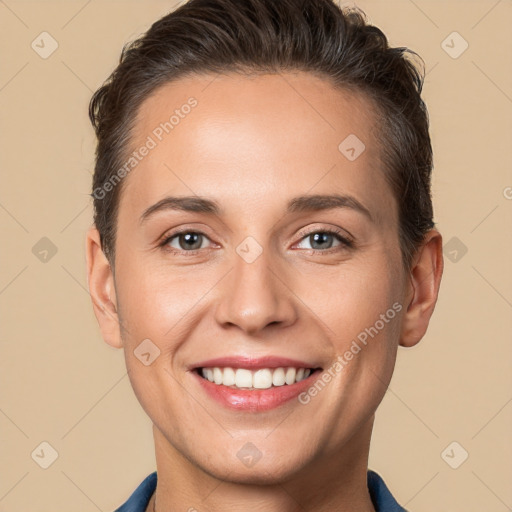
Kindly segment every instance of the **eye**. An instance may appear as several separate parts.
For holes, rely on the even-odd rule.
[[[308,232],[301,232],[302,239],[296,247],[303,249],[308,249],[318,253],[332,252],[354,247],[354,243],[351,240],[344,236],[342,230],[332,229],[324,229]],[[165,238],[160,245],[164,250],[177,254],[181,254],[185,252],[193,254],[202,249],[206,248],[204,244],[206,240],[211,241],[206,234],[198,231],[187,230],[183,230],[171,234]],[[309,242],[310,247],[301,247],[304,241]]]
[[[308,241],[311,247],[300,247],[300,242],[296,247],[312,250],[316,252],[325,252],[334,247],[335,250],[353,247],[353,242],[343,235],[341,231],[334,229],[324,229],[322,230],[312,231],[308,233],[301,233],[303,236],[303,241]],[[338,242],[336,245],[332,245],[336,242]]]
[[[173,234],[165,238],[161,244],[164,248],[173,252],[193,252],[200,249],[203,249],[203,242],[210,239],[202,232],[184,230]]]

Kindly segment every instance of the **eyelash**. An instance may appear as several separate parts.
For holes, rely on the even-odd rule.
[[[330,228],[326,229],[320,229],[298,233],[301,237],[300,241],[309,236],[317,233],[321,233],[333,235],[342,244],[335,247],[323,250],[317,249],[304,249],[315,254],[329,254],[345,249],[352,249],[355,245],[353,241],[343,235],[341,230],[334,228]],[[159,245],[163,250],[172,254],[181,254],[185,253],[191,256],[193,256],[203,249],[196,249],[187,251],[171,248],[168,245],[171,240],[183,234],[197,234],[209,238],[206,234],[200,231],[185,229],[173,233],[166,237],[164,239]]]
[[[336,228],[329,228],[325,229],[319,229],[308,231],[303,231],[298,233],[301,237],[301,241],[309,236],[317,233],[321,233],[333,235],[341,244],[341,245],[324,250],[314,249],[305,249],[315,254],[330,254],[337,251],[345,249],[350,249],[354,248],[354,242],[350,239],[343,235],[343,231]]]

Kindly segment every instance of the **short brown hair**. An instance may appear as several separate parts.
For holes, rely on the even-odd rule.
[[[398,203],[400,244],[404,268],[409,269],[415,251],[423,240],[426,232],[434,226],[431,193],[432,150],[429,133],[428,113],[421,97],[424,73],[408,57],[417,57],[423,67],[423,62],[415,52],[403,47],[390,47],[386,37],[380,29],[367,23],[364,13],[356,8],[340,8],[331,0],[191,0],[154,23],[144,35],[123,48],[119,64],[104,84],[94,94],[89,105],[89,115],[97,136],[96,162],[93,180],[94,222],[100,234],[102,248],[110,263],[114,265],[117,212],[123,181],[105,192],[104,185],[112,179],[129,152],[130,136],[140,104],[160,86],[191,74],[232,72],[247,73],[278,73],[282,71],[306,71],[329,80],[334,86],[362,92],[375,104],[381,130],[381,152],[386,178]]]

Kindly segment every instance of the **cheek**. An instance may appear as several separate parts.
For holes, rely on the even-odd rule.
[[[213,275],[208,276],[208,272],[199,273],[191,267],[173,268],[143,259],[138,260],[126,258],[119,270],[119,278],[118,295],[123,323],[126,327],[128,338],[133,338],[132,334],[138,337],[152,338],[156,340],[173,339],[173,329],[178,328],[180,323],[193,311],[194,306],[205,294],[211,286],[208,281],[215,282]]]
[[[323,326],[323,331],[330,341],[333,361],[340,357],[344,368],[338,372],[341,378],[336,380],[335,387],[339,387],[336,396],[343,396],[348,388],[361,397],[361,403],[365,403],[364,396],[375,396],[375,407],[385,391],[384,384],[388,384],[393,371],[398,343],[403,306],[401,302],[402,283],[397,262],[382,256],[357,262],[336,268],[323,278],[324,287],[304,287],[297,294],[307,297],[307,304]]]
[[[120,316],[124,329],[123,337],[125,361],[132,387],[138,400],[149,417],[156,419],[164,417],[163,410],[178,410],[186,400],[181,395],[180,387],[173,372],[172,361],[191,328],[198,301],[205,293],[204,288],[199,280],[182,271],[177,272],[168,266],[156,265],[148,261],[125,258],[123,264],[119,266],[119,280],[118,295],[120,307]]]
[[[362,262],[354,260],[325,271],[308,274],[302,273],[300,278],[296,278],[294,285],[294,292],[300,297],[305,297],[304,301],[308,308],[320,322],[328,333],[330,338],[339,339],[342,347],[345,340],[355,338],[359,333],[372,326],[392,307],[394,303],[401,300],[401,283],[396,271],[396,262],[390,262],[382,258]],[[396,317],[396,310],[392,310],[388,316]]]

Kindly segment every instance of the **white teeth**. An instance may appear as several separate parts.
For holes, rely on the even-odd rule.
[[[274,370],[272,377],[272,384],[275,386],[281,386],[285,384],[285,375],[284,368],[278,368]]]
[[[272,371],[269,369],[262,369],[255,372],[253,378],[253,387],[259,389],[266,389],[272,387]]]
[[[294,368],[288,368],[286,372],[285,381],[287,385],[293,384],[295,381],[296,373],[296,369]]]
[[[252,387],[252,382],[253,380],[251,371],[246,369],[237,369],[235,375],[235,383],[236,387],[245,387],[249,388]]]
[[[311,374],[312,369],[298,368],[291,367],[285,368],[281,367],[273,369],[269,368],[260,369],[253,371],[241,368],[236,369],[229,367],[224,368],[216,367],[211,368],[202,368],[201,373],[204,378],[218,385],[222,385],[241,388],[262,389],[267,389],[273,386],[277,386],[290,385],[305,379]]]
[[[221,369],[217,367],[216,367],[214,368],[213,369],[213,377],[215,384],[222,384],[223,380],[223,373]]]
[[[223,375],[223,380],[222,384],[226,385],[227,386],[235,385],[236,380],[235,377],[235,371],[231,368],[224,368]]]

